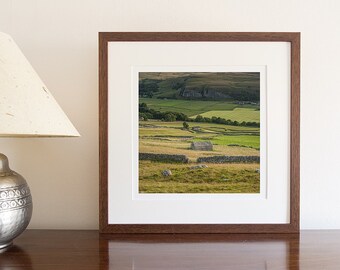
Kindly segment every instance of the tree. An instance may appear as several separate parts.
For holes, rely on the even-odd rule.
[[[183,122],[183,128],[185,129],[189,129],[189,124],[187,122]]]
[[[164,116],[164,121],[171,122],[176,121],[176,116],[174,114],[170,113],[166,113]]]
[[[197,115],[195,119],[195,122],[204,122],[204,118],[200,115]]]
[[[148,117],[146,113],[139,113],[139,120],[144,121],[148,121]]]
[[[149,109],[146,103],[140,103],[139,106],[139,112],[141,113],[148,112]]]

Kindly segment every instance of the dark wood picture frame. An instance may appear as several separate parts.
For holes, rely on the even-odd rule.
[[[101,32],[99,35],[99,157],[100,183],[99,210],[100,232],[103,233],[299,233],[300,163],[300,33],[282,32]],[[122,42],[124,41],[129,42],[164,42],[168,41],[177,42],[230,42],[234,41],[241,42],[289,42],[291,45],[291,70],[290,121],[290,223],[282,224],[109,224],[108,219],[108,42]]]

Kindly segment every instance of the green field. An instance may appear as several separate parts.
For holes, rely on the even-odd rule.
[[[145,121],[147,122],[140,122],[139,133],[140,140],[157,140],[158,145],[162,139],[162,141],[166,141],[170,142],[168,146],[170,150],[174,141],[186,141],[188,149],[189,145],[192,141],[210,141],[215,145],[223,146],[227,147],[231,144],[250,148],[259,149],[260,145],[259,128],[253,128],[237,126],[231,126],[209,123],[190,123],[188,131],[182,128],[182,122]],[[192,128],[199,128],[199,131],[193,131]],[[215,155],[213,151],[211,155]]]
[[[192,162],[195,162],[198,157],[203,156],[228,155],[232,156],[241,155],[259,155],[260,140],[260,136],[258,136],[259,128],[254,128],[251,130],[245,127],[236,127],[238,130],[229,131],[228,135],[225,134],[225,125],[221,125],[206,123],[193,123],[195,124],[194,128],[200,127],[200,131],[193,131],[192,126],[187,130],[182,129],[182,122],[143,121],[145,122],[140,122],[139,133],[139,152],[148,153],[181,154],[187,155]],[[213,151],[194,151],[189,148],[192,141],[211,141],[214,147]],[[221,129],[217,129],[216,126],[221,126]],[[250,133],[248,132],[254,132],[254,134]],[[215,128],[212,132],[211,130]]]
[[[243,147],[247,147],[256,149],[260,149],[260,145],[259,136],[239,135],[237,136],[219,136],[211,137],[210,140],[213,144],[220,145],[237,145]],[[197,141],[201,141],[206,139],[202,138],[204,139],[196,139]]]
[[[254,110],[259,108],[257,105],[248,105],[250,104],[242,105],[236,104],[232,102],[220,101],[209,101],[187,100],[176,100],[168,99],[146,98],[140,98],[139,101],[141,103],[146,103],[149,108],[159,111],[164,112],[170,111],[183,113],[189,116],[192,116],[205,113],[211,111],[231,111],[237,108],[249,108]]]
[[[194,122],[190,123],[189,123],[191,127],[198,126],[204,129],[210,130],[214,130],[215,129],[219,131],[241,132],[247,132],[245,133],[252,132],[256,132],[258,135],[259,133],[260,128],[256,127],[233,126],[229,125],[223,125],[215,123],[199,123],[197,124]],[[155,125],[158,127],[171,127],[178,128],[182,129],[183,125],[182,126],[183,123],[179,121],[169,122],[153,120],[148,120],[150,121],[142,121],[141,120],[140,125],[145,126],[150,126]]]
[[[208,168],[196,170],[191,170],[190,167],[195,165],[197,158],[220,155],[239,156],[258,156],[260,144],[259,137],[259,128],[254,128],[235,126],[231,126],[209,123],[190,123],[189,130],[183,129],[183,122],[145,121],[141,121],[139,129],[139,153],[146,153],[181,154],[188,156],[190,164],[179,164],[149,161],[139,161],[139,191],[142,193],[254,193],[259,192],[259,175],[255,170],[259,168],[259,164],[207,164]],[[190,148],[190,144],[194,141],[211,141],[213,144],[213,151],[195,151]],[[166,178],[161,175],[161,171],[170,169],[173,175],[170,177]]]
[[[229,119],[233,121],[243,122],[241,121],[250,122],[255,122],[259,123],[260,121],[260,111],[256,109],[250,108],[235,108],[232,110],[228,110],[220,111],[218,110],[208,111],[200,114],[201,116],[210,118],[214,116],[216,117],[220,117],[225,119]],[[191,117],[194,118],[198,115],[195,115]]]

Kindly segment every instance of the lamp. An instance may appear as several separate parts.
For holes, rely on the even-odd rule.
[[[10,36],[0,32],[0,137],[74,137],[80,135],[59,106],[47,88],[41,80],[18,47]],[[32,201],[29,187],[23,177],[9,168],[8,160],[5,155],[0,154],[0,249],[8,246],[12,243],[13,239],[23,232],[28,225],[32,214]]]

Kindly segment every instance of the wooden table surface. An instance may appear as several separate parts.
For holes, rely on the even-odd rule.
[[[340,231],[302,231],[300,235],[296,234],[278,235],[263,234],[213,235],[101,235],[96,231],[62,231],[40,230],[27,230],[24,234],[17,238],[14,245],[8,249],[0,251],[0,270],[24,269],[45,270],[63,269],[67,270],[88,269],[120,269],[133,270],[146,269],[150,270],[175,269],[231,269],[235,270],[254,269],[258,270],[265,269],[306,269],[310,270],[317,269],[340,269]]]

